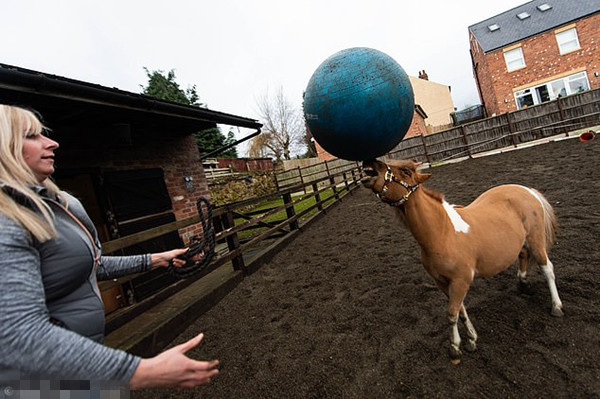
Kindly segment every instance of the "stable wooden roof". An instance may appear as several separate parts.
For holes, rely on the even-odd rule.
[[[165,132],[171,134],[190,134],[222,124],[260,130],[262,125],[256,120],[199,107],[183,105],[117,89],[0,63],[0,103],[18,105],[33,109],[40,113],[46,123],[54,129],[62,127],[77,126],[111,126],[125,124],[144,131]]]

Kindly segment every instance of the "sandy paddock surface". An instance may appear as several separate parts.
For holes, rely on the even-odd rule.
[[[541,272],[531,273],[534,292],[526,295],[517,291],[516,266],[496,276],[474,282],[464,303],[479,334],[478,351],[464,354],[459,366],[449,363],[449,328],[445,319],[446,299],[425,272],[419,260],[418,247],[412,236],[391,217],[390,209],[362,186],[309,228],[268,263],[246,279],[220,303],[199,318],[173,342],[173,346],[205,331],[205,344],[189,353],[195,358],[220,358],[222,372],[208,385],[186,391],[164,390],[132,392],[133,398],[453,398],[600,398],[600,233],[599,184],[600,138],[585,144],[574,138],[429,169],[434,176],[425,185],[444,193],[451,204],[467,204],[489,187],[505,183],[516,183],[538,188],[555,208],[561,226],[550,259],[554,262],[558,289],[564,305],[565,318],[550,317],[550,295]]]

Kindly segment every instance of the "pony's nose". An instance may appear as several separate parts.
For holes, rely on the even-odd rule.
[[[362,169],[363,173],[367,175],[367,176],[374,177],[378,175],[378,174],[375,168],[375,160],[366,160],[364,161],[363,162]]]

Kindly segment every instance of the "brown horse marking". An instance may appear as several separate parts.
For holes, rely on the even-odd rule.
[[[462,354],[460,348],[461,340],[457,325],[459,317],[466,327],[468,339],[466,349],[471,352],[476,349],[477,334],[469,318],[463,302],[474,277],[489,277],[499,273],[518,261],[519,269],[517,273],[520,285],[528,286],[527,273],[530,266],[536,264],[540,267],[547,281],[551,296],[553,316],[563,316],[562,304],[557,291],[553,266],[546,254],[554,241],[557,224],[553,209],[541,193],[533,189],[518,185],[504,185],[495,187],[483,193],[468,206],[454,206],[446,202],[443,195],[421,185],[432,175],[417,171],[419,163],[411,161],[393,161],[386,164],[375,159],[363,162],[363,168],[366,176],[362,181],[364,186],[371,189],[385,202],[393,206],[396,212],[421,247],[421,259],[426,270],[449,300],[447,313],[451,328],[451,344],[450,355],[453,363],[458,364]]]

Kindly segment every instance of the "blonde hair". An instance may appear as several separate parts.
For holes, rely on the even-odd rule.
[[[58,187],[49,179],[39,184],[34,174],[25,161],[22,155],[24,138],[38,135],[47,130],[38,117],[31,111],[19,107],[0,104],[0,184],[7,186],[32,204],[34,209],[23,205],[4,190],[0,190],[0,212],[10,219],[20,224],[30,232],[32,236],[40,242],[44,242],[57,236],[52,213],[49,207],[31,187],[43,185],[51,194],[58,195],[59,191]]]

